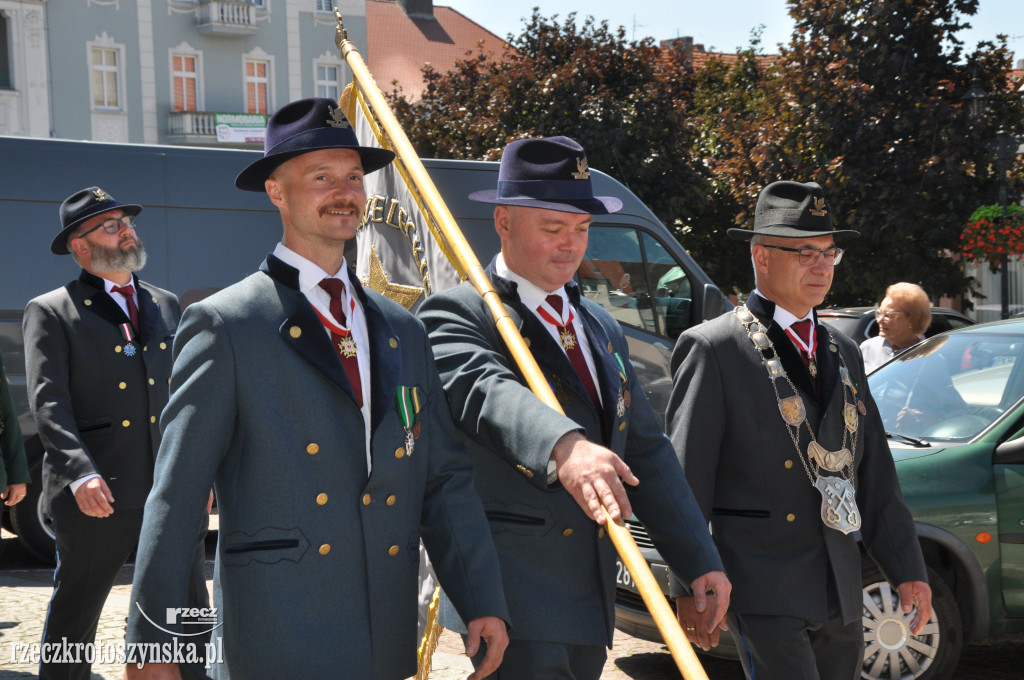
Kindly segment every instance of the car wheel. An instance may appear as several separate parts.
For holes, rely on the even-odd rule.
[[[33,466],[30,472],[32,483],[28,484],[26,497],[19,503],[9,509],[12,529],[26,549],[35,557],[49,564],[55,564],[55,535],[50,517],[46,513],[43,505],[41,461]]]
[[[862,574],[863,592],[863,623],[865,650],[861,678],[865,680],[947,680],[952,678],[963,644],[962,629],[959,611],[952,592],[939,575],[929,569],[928,576],[933,595],[933,610],[931,619],[918,636],[911,636],[909,629],[909,615],[904,615],[900,608],[897,590],[887,582],[873,563],[866,560]]]

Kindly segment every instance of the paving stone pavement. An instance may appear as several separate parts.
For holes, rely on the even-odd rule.
[[[52,572],[27,556],[5,531],[8,544],[0,566],[0,680],[37,679],[37,664],[20,660],[22,645],[37,644],[41,639],[46,610],[52,589]],[[678,680],[680,675],[663,645],[649,642],[615,631],[614,647],[609,653],[601,678],[605,680]],[[1021,680],[1024,663],[1024,636],[1015,640],[989,645],[970,645],[965,647],[961,660],[953,676],[954,680]],[[118,646],[123,640],[125,620],[130,598],[132,567],[127,565],[122,571],[106,603],[96,639],[106,645]],[[462,680],[473,671],[470,661],[464,654],[460,636],[446,630],[441,636],[433,661],[430,680]],[[738,663],[702,657],[701,661],[710,680],[744,680]],[[124,668],[115,663],[93,665],[92,680],[121,680]],[[212,574],[212,561],[207,564],[208,579]]]
[[[41,641],[46,610],[52,590],[52,571],[27,556],[9,533],[4,532],[8,542],[0,572],[0,680],[37,678],[37,663],[22,658],[22,651]],[[616,632],[615,647],[610,653],[601,679],[616,680],[674,680],[680,677],[663,646]],[[130,599],[132,566],[128,565],[121,572],[103,610],[97,636],[100,649],[115,649],[123,643],[125,621]],[[435,680],[465,679],[472,671],[472,664],[464,654],[461,638],[455,633],[443,631],[434,655],[430,679]],[[116,663],[94,663],[92,680],[121,680],[124,667]],[[207,563],[207,578],[212,578],[212,560]],[[735,680],[727,676],[715,676],[715,680]]]

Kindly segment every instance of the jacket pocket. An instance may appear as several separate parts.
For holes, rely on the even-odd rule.
[[[712,516],[735,517],[754,519],[770,519],[771,514],[768,510],[745,509],[717,508],[712,508]]]
[[[489,522],[511,524],[522,526],[544,526],[545,522],[544,518],[523,515],[504,511],[491,510],[487,510],[485,514]]]
[[[298,547],[300,543],[298,539],[274,539],[276,540],[254,541],[234,544],[225,547],[225,553],[230,554],[235,554],[260,551],[286,549]]]

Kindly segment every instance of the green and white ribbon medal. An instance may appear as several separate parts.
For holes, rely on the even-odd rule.
[[[396,404],[398,413],[406,433],[406,454],[410,456],[413,452],[415,440],[419,430],[419,424],[416,418],[421,409],[420,393],[417,387],[400,386],[396,392]]]

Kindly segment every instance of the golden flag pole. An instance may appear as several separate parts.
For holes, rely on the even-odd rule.
[[[340,12],[334,8],[337,21],[336,43],[388,136],[394,151],[399,156],[457,260],[456,265],[484,298],[500,333],[533,393],[543,402],[560,413],[564,412],[489,279],[456,223],[378,87],[354,44],[348,39]],[[609,535],[624,564],[629,571],[680,671],[686,680],[709,680],[680,626],[676,617],[622,519],[613,521],[607,509],[602,506]]]

